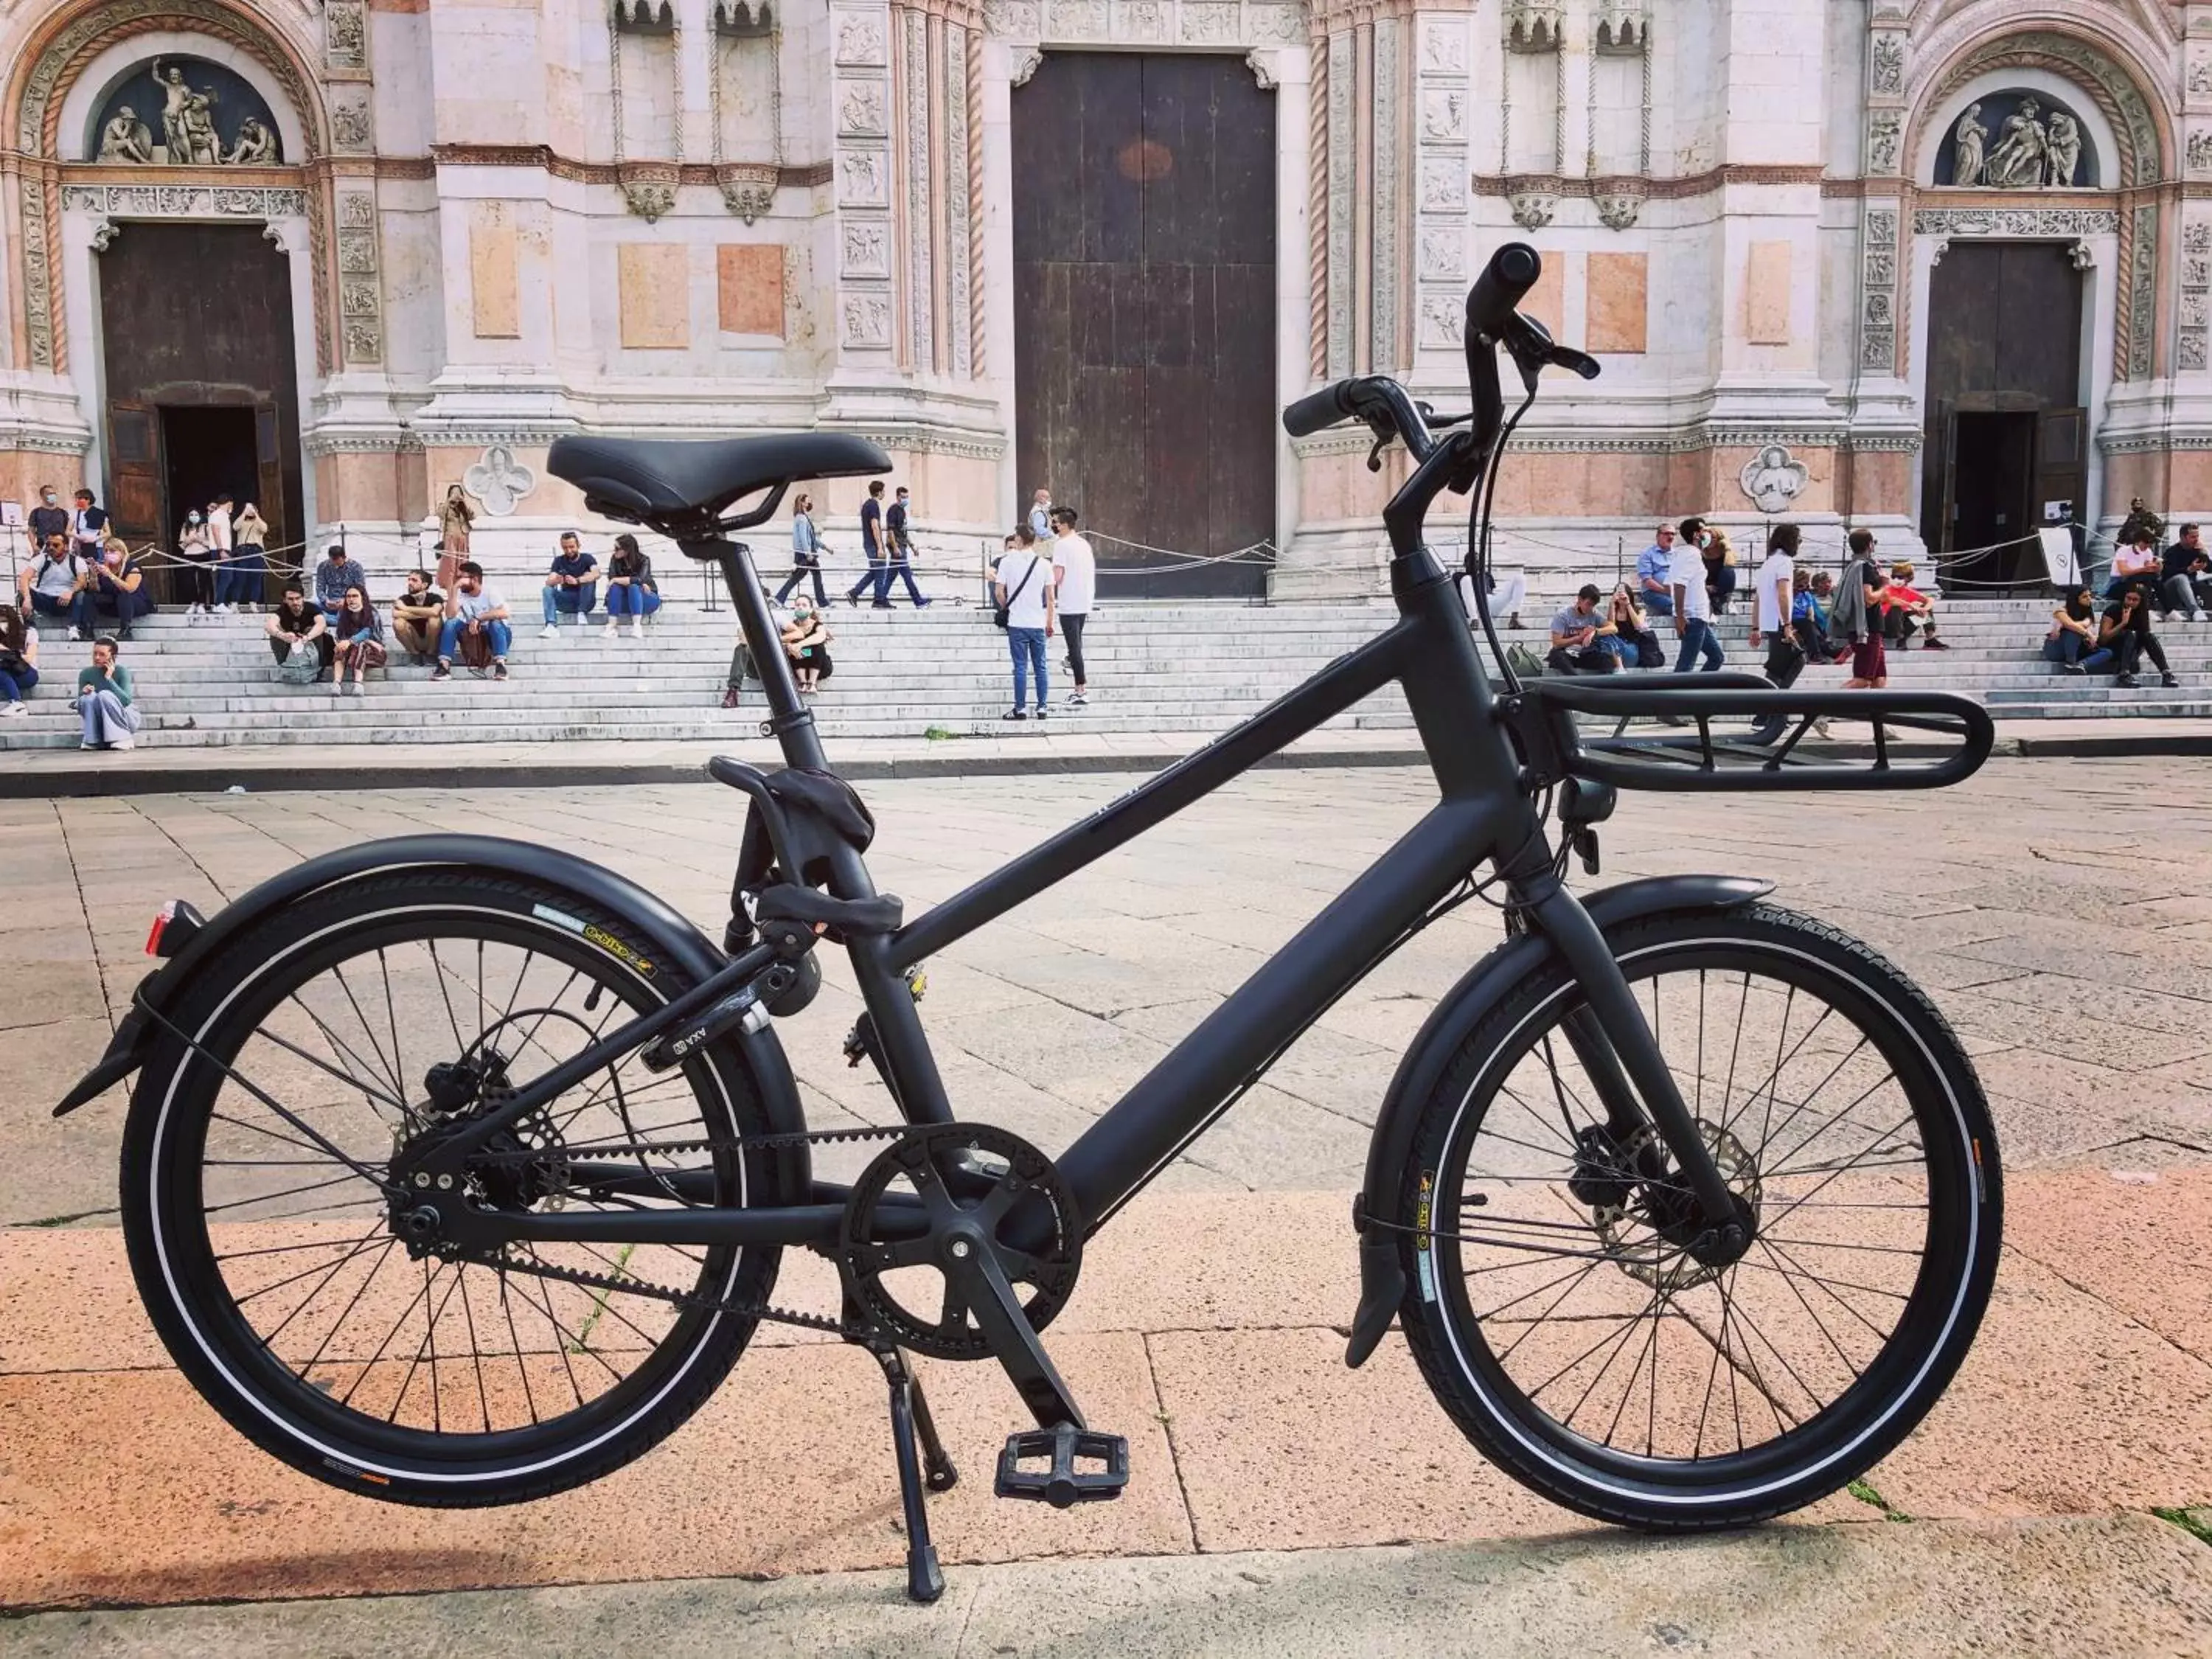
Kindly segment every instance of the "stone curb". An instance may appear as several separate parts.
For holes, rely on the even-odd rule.
[[[295,1654],[626,1652],[944,1656],[1048,1653],[1070,1659],[1195,1654],[1295,1659],[1309,1656],[1503,1656],[1534,1659],[1629,1653],[1759,1654],[1765,1659],[1994,1652],[2014,1656],[2205,1652],[2212,1644],[2212,1552],[2176,1527],[2140,1514],[2007,1522],[1838,1523],[1670,1540],[1619,1536],[1435,1547],[1030,1562],[953,1569],[945,1598],[930,1608],[908,1604],[898,1572],[842,1573],[763,1582],[729,1579],[40,1614],[0,1624],[0,1655],[244,1659]]]

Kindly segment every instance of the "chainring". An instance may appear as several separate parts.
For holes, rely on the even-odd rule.
[[[952,1123],[911,1127],[868,1165],[849,1195],[840,1238],[839,1263],[848,1301],[892,1340],[919,1353],[957,1361],[988,1358],[993,1351],[963,1298],[939,1267],[943,1229],[933,1222],[917,1236],[913,1224],[922,1184],[940,1187],[966,1218],[981,1223],[1007,1279],[1033,1291],[1022,1310],[1032,1330],[1042,1331],[1067,1302],[1079,1273],[1083,1231],[1073,1198],[1050,1158],[1019,1137],[993,1126]],[[936,1276],[940,1300],[934,1317],[915,1312],[909,1304],[926,1271]],[[1042,1241],[1032,1250],[1006,1243],[1000,1235],[1016,1216]],[[885,1281],[890,1273],[907,1274],[896,1286]]]

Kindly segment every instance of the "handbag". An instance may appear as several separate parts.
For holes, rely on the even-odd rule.
[[[1006,603],[994,606],[994,624],[1001,630],[1008,629],[1010,625],[1010,611],[1012,601],[1018,598],[1036,573],[1039,556],[1032,554],[1030,565],[1021,581],[1009,594]]]
[[[1643,669],[1658,669],[1667,665],[1668,658],[1656,635],[1649,629],[1638,631],[1634,636],[1637,647],[1637,667]]]

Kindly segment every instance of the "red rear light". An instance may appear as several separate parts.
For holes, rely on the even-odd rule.
[[[157,914],[152,923],[143,952],[150,957],[161,955],[159,947],[162,934],[171,918],[171,913],[166,909]]]

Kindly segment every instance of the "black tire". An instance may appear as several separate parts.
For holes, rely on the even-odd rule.
[[[2001,1232],[2001,1176],[1995,1135],[1972,1064],[1940,1014],[1911,981],[1872,951],[1819,921],[1764,903],[1735,911],[1664,914],[1617,928],[1609,939],[1682,1090],[1738,1192],[1757,1191],[1759,1237],[1740,1263],[1700,1268],[1667,1227],[1668,1183],[1607,1182],[1583,1128],[1605,1118],[1563,1022],[1585,1004],[1556,956],[1483,1016],[1425,1105],[1401,1203],[1429,1230],[1402,1235],[1406,1335],[1432,1392],[1478,1449],[1521,1483],[1582,1515],[1651,1530],[1685,1531],[1751,1523],[1796,1509],[1850,1483],[1904,1438],[1942,1394],[1971,1344],[1995,1279]],[[1747,1029],[1773,1049],[1741,1073],[1752,1086],[1738,1096]],[[1682,995],[1695,986],[1695,1024]]]
[[[518,1086],[592,1040],[591,1030],[675,1000],[694,982],[626,921],[565,890],[488,872],[380,872],[325,890],[252,924],[204,966],[170,1017],[198,1047],[167,1039],[141,1073],[124,1136],[120,1204],[134,1276],[154,1323],[187,1379],[233,1426],[276,1457],[327,1483],[391,1502],[453,1508],[528,1501],[592,1480],[641,1455],[685,1421],[723,1380],[753,1334],[753,1317],[647,1296],[641,1284],[665,1285],[706,1299],[757,1306],[772,1291],[781,1252],[771,1248],[526,1247],[530,1259],[606,1273],[617,1288],[590,1288],[527,1270],[410,1256],[391,1223],[388,1164],[401,1141],[428,1122],[428,1065],[513,1051],[503,1076]],[[580,1156],[649,1172],[708,1166],[713,1203],[779,1202],[770,1158],[728,1149],[769,1128],[745,1066],[732,1051],[708,1048],[655,1078],[629,1055],[562,1096],[474,1200],[528,1207],[598,1200],[568,1188]],[[648,1196],[603,1200],[631,1209],[701,1200],[661,1182]],[[710,1139],[719,1146],[681,1158],[637,1144]],[[395,1307],[404,1327],[368,1346]],[[289,1121],[240,1081],[286,1106]],[[501,963],[520,963],[507,991]],[[473,1010],[466,947],[474,943]]]

